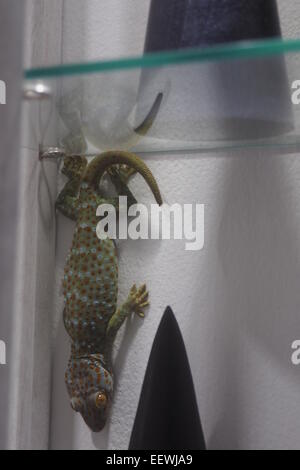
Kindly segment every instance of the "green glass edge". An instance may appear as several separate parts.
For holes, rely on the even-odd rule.
[[[254,58],[296,52],[300,51],[300,39],[290,39],[286,40],[278,39],[270,39],[272,40],[254,41],[246,41],[202,48],[197,48],[146,54],[142,56],[95,62],[67,64],[45,67],[29,69],[24,72],[25,80],[43,79],[77,75],[118,71],[140,68],[150,68],[197,62],[201,63],[206,62],[226,60]]]

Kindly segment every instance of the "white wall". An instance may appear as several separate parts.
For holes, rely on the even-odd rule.
[[[50,379],[51,356],[50,349],[55,251],[55,225],[54,204],[56,193],[57,164],[49,163],[41,164],[38,159],[39,144],[50,145],[54,142],[55,126],[53,119],[52,104],[47,102],[40,104],[23,102],[22,113],[22,134],[20,158],[18,164],[20,179],[18,184],[19,196],[18,238],[14,253],[17,266],[17,278],[15,283],[13,333],[10,339],[11,355],[8,366],[10,370],[11,379],[9,393],[9,425],[6,429],[7,447],[11,449],[44,449],[48,447],[49,433],[49,411],[51,384]],[[24,67],[61,62],[62,0],[29,0],[26,4],[26,12],[24,25],[26,33],[24,44]],[[21,93],[21,82],[18,89]]]
[[[0,218],[1,222],[0,241],[0,339],[6,343],[6,359],[7,365],[0,365],[0,449],[5,448],[7,444],[8,408],[10,391],[9,386],[11,371],[12,353],[13,317],[15,298],[14,291],[17,227],[19,178],[20,164],[19,154],[20,94],[22,75],[22,49],[20,45],[22,38],[21,22],[23,6],[19,0],[12,0],[8,9],[5,0],[0,0],[0,42],[1,46],[0,55],[0,79],[6,83],[6,104],[0,104],[0,201]]]
[[[119,337],[115,369],[117,385],[110,425],[100,435],[92,435],[80,418],[70,410],[64,384],[64,372],[69,352],[67,335],[64,331],[61,318],[63,308],[59,288],[65,257],[72,235],[73,225],[59,216],[58,223],[56,266],[56,288],[54,298],[54,350],[50,448],[99,449],[127,449],[144,373],[155,333],[165,307],[171,304],[182,330],[190,359],[205,435],[210,449],[299,449],[300,398],[298,370],[290,364],[290,344],[300,336],[299,309],[300,247],[300,165],[299,156],[245,151],[238,153],[227,152],[222,155],[163,155],[146,159],[157,178],[167,202],[205,203],[206,207],[205,222],[205,249],[198,253],[185,253],[182,242],[124,242],[120,250],[120,299],[124,298],[133,283],[146,281],[151,294],[151,307],[144,322],[137,319],[125,326],[123,340]],[[73,0],[65,2],[63,30],[63,61],[69,61],[134,54],[142,52],[149,0],[91,0],[87,2]],[[295,2],[282,0],[280,4],[285,36],[299,35],[298,21],[300,8]],[[145,193],[143,184],[138,178],[132,185],[140,200],[150,200],[149,193]]]

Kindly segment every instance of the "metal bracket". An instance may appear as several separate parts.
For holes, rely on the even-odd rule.
[[[82,157],[91,158],[96,156],[98,152],[90,153],[72,153],[66,152],[63,148],[57,147],[46,147],[40,146],[39,153],[39,159],[40,161],[47,160],[56,160],[61,158],[70,157],[78,157],[78,158]]]
[[[39,152],[39,159],[40,161],[47,160],[57,160],[57,159],[66,157],[66,152],[62,149],[58,147],[52,147],[44,148],[40,147]]]

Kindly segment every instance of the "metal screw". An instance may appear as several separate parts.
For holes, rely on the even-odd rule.
[[[62,158],[66,156],[66,152],[62,149],[58,147],[49,147],[44,149],[42,148],[40,149],[39,154],[39,160],[50,159],[55,159]]]

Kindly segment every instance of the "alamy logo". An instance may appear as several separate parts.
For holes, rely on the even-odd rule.
[[[5,342],[0,340],[0,365],[6,365],[6,346]]]
[[[293,353],[291,357],[291,361],[293,365],[298,366],[300,365],[300,340],[296,340],[292,343],[291,347],[294,352]]]
[[[160,207],[156,204],[152,204],[150,211],[148,207],[142,204],[137,204],[131,205],[128,209],[127,196],[119,196],[119,210],[117,216],[117,210],[113,204],[103,204],[98,207],[97,214],[101,219],[96,228],[97,237],[101,240],[109,238],[115,240],[117,239],[122,240],[130,239],[135,240],[141,239],[145,240],[149,239],[154,240],[185,240],[185,250],[190,251],[198,251],[203,249],[204,245],[204,204],[174,204],[170,206],[166,204]]]
[[[6,103],[6,83],[4,81],[0,80],[0,104],[5,105]]]

